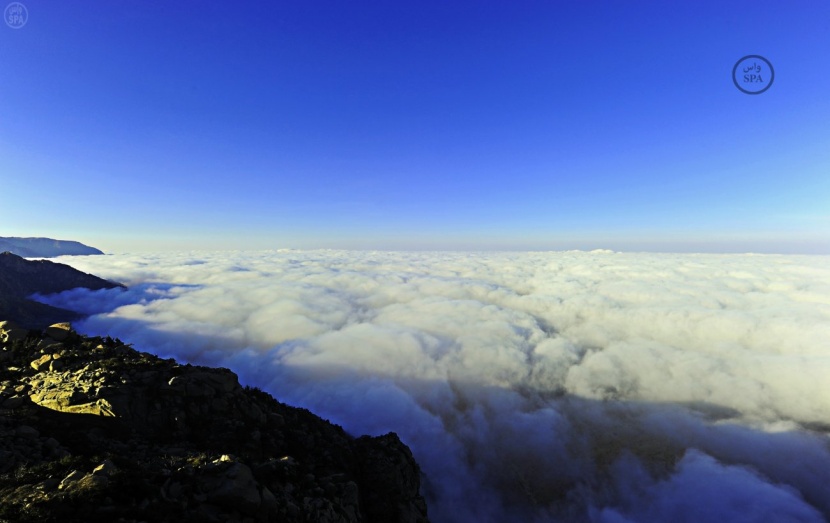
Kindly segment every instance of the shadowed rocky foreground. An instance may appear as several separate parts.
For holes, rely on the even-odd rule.
[[[134,350],[117,339],[79,336],[66,324],[56,324],[42,331],[22,329],[8,321],[0,325],[0,522],[96,521],[284,522],[427,522],[427,509],[420,492],[420,471],[409,450],[394,433],[378,437],[355,437],[306,410],[284,405],[258,389],[240,386],[236,375],[228,370],[185,365]]]

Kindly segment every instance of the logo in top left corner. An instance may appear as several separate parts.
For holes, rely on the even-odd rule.
[[[4,19],[6,23],[10,28],[17,29],[21,28],[27,24],[29,15],[26,8],[21,2],[12,2],[5,7],[4,14]]]

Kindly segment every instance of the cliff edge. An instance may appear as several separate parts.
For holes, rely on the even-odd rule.
[[[427,523],[427,507],[420,493],[420,470],[409,449],[392,433],[378,437],[355,437],[304,409],[289,407],[256,388],[241,387],[235,374],[228,370],[185,365],[134,350],[117,339],[78,336],[66,322],[40,330],[24,330],[9,322],[0,322],[0,521],[29,522],[69,521],[250,522],[281,521]]]

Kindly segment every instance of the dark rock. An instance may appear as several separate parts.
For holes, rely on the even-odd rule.
[[[360,480],[368,487],[363,489],[362,499],[366,507],[367,520],[380,522],[387,521],[398,521],[410,523],[423,523],[427,521],[427,509],[425,501],[420,495],[420,469],[407,446],[403,444],[394,432],[378,437],[364,436],[358,439],[356,447],[361,470]]]
[[[56,341],[63,341],[70,337],[71,333],[71,328],[70,323],[65,322],[54,324],[46,328],[44,332],[46,336]]]
[[[22,339],[0,343],[7,361],[0,369],[0,521],[196,521],[377,522],[427,522],[426,506],[420,494],[420,471],[408,448],[394,435],[356,438],[305,410],[284,405],[258,389],[241,387],[232,371],[180,364],[131,349],[118,340],[77,336],[68,325],[48,329],[49,335],[34,331]],[[56,334],[63,339],[55,352],[40,353],[52,345]]]

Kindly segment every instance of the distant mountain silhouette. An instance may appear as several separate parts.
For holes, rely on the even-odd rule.
[[[0,252],[8,251],[19,256],[28,257],[54,257],[64,255],[99,255],[104,254],[102,251],[75,241],[58,240],[47,238],[30,238],[8,237],[0,237]]]
[[[80,317],[78,313],[32,301],[27,298],[34,293],[49,294],[80,287],[96,290],[121,287],[125,286],[84,273],[66,265],[43,260],[35,261],[27,260],[10,252],[3,252],[0,256],[0,317],[9,319],[26,328],[41,329],[48,325],[58,322],[71,321]]]

